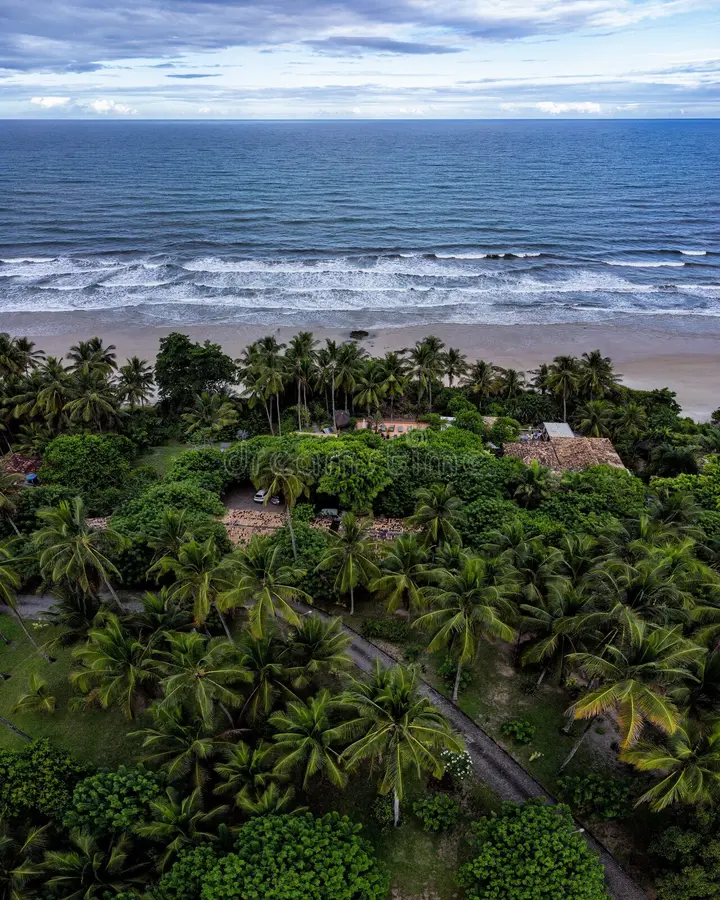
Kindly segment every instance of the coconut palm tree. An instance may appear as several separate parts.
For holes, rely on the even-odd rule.
[[[216,706],[223,708],[242,706],[243,699],[234,686],[252,681],[250,673],[240,665],[238,649],[226,639],[216,638],[207,639],[198,632],[167,634],[167,650],[157,654],[157,669],[162,678],[163,698],[159,704],[163,706],[183,705],[195,712],[208,727],[215,718]]]
[[[102,585],[107,588],[116,603],[117,597],[110,583],[111,578],[120,578],[120,573],[108,554],[119,552],[128,544],[127,539],[110,527],[101,531],[91,528],[87,522],[85,506],[81,498],[77,497],[70,501],[61,501],[58,506],[39,510],[37,516],[44,524],[32,537],[33,546],[38,553],[38,561],[41,574],[45,582],[52,585],[76,584],[84,593],[97,596]]]
[[[461,380],[466,374],[468,370],[467,357],[459,349],[449,348],[443,355],[442,363],[445,376],[448,378],[448,383],[451,389],[453,387],[455,379]]]
[[[67,405],[72,400],[73,378],[57,357],[49,357],[39,371],[40,378],[37,392],[28,398],[27,406],[22,408],[22,412],[32,416],[41,415],[49,427],[55,432],[60,432],[67,422]]]
[[[662,477],[669,477],[673,478],[681,474],[695,475],[699,472],[698,446],[675,446],[669,443],[663,443],[653,449],[651,454],[650,463],[653,474]]]
[[[0,818],[0,900],[31,900],[36,894],[30,883],[43,872],[39,864],[40,857],[47,846],[51,824],[49,823],[41,827],[30,825],[20,828],[15,823],[12,827]]]
[[[407,519],[410,526],[419,529],[423,536],[421,540],[425,547],[435,547],[447,544],[461,544],[461,538],[457,528],[462,518],[462,501],[449,484],[434,484],[427,488],[423,488],[417,491],[417,501],[414,513]]]
[[[621,747],[624,751],[637,742],[646,724],[652,724],[662,732],[673,734],[678,727],[679,711],[668,695],[669,686],[690,676],[692,666],[702,655],[704,650],[683,637],[681,628],[651,625],[637,619],[631,623],[623,640],[617,644],[605,644],[598,653],[575,652],[568,657],[570,663],[585,672],[593,683],[600,682],[600,686],[592,688],[569,708],[568,713],[576,719],[594,720],[597,716],[613,711],[617,713],[622,739]],[[580,744],[576,744],[561,768],[566,766]]]
[[[394,402],[404,396],[408,378],[408,364],[401,354],[390,350],[378,363],[382,374],[382,394],[390,400],[390,416],[394,418]]]
[[[584,435],[590,437],[610,437],[612,430],[614,407],[603,399],[589,400],[578,412],[580,419],[578,430]]]
[[[172,507],[166,507],[162,511],[159,523],[151,530],[147,540],[148,545],[155,551],[153,563],[165,556],[177,557],[182,546],[195,539],[189,520],[189,515],[187,509],[176,509]]]
[[[270,403],[272,409],[272,397],[276,399],[278,433],[281,434],[281,422],[280,395],[284,389],[288,374],[286,362],[282,352],[285,348],[285,344],[279,344],[273,336],[267,336],[256,343],[256,354],[254,360],[254,369],[257,375],[258,386]]]
[[[288,523],[295,563],[297,563],[297,552],[293,522],[293,511],[300,497],[309,496],[311,481],[309,468],[305,460],[296,454],[285,452],[278,452],[270,448],[258,457],[253,478],[256,487],[266,489],[265,506],[272,496],[282,496],[289,512]]]
[[[373,559],[374,547],[365,524],[358,520],[353,513],[347,512],[342,515],[340,532],[330,537],[330,543],[324,552],[318,565],[316,571],[337,570],[334,588],[341,595],[350,593],[350,616],[354,615],[354,589],[359,586],[367,586],[372,579],[379,577],[380,572]]]
[[[291,787],[279,787],[277,783],[273,782],[254,798],[250,797],[240,799],[237,805],[247,817],[252,818],[261,816],[299,814],[307,812],[307,807],[293,807],[293,799],[296,791]]]
[[[324,350],[326,354],[327,362],[327,366],[330,376],[332,424],[334,429],[336,426],[335,416],[336,410],[335,406],[336,402],[336,378],[338,367],[340,352],[336,341],[332,340],[326,338],[326,346]]]
[[[222,752],[224,760],[215,766],[215,772],[220,780],[212,793],[220,796],[231,795],[236,806],[242,809],[248,803],[256,803],[263,791],[279,777],[273,768],[270,746],[262,743],[253,748],[242,742],[227,745]]]
[[[595,350],[583,353],[579,364],[578,385],[581,392],[589,396],[590,401],[607,396],[616,387],[622,376],[613,372],[612,361],[609,357],[603,357],[600,350]]]
[[[356,382],[355,391],[355,401],[366,408],[367,415],[371,416],[372,410],[379,408],[385,394],[385,375],[380,365],[375,360],[370,360],[363,365]]]
[[[301,412],[303,406],[307,414],[307,389],[316,357],[315,348],[318,342],[314,338],[312,332],[301,332],[290,340],[285,357],[289,373],[294,377],[297,387],[298,431],[302,431]]]
[[[310,601],[310,597],[296,585],[302,571],[284,564],[279,544],[274,546],[266,539],[256,535],[245,548],[240,548],[224,560],[223,568],[224,587],[217,600],[218,609],[223,612],[241,607],[248,608],[250,630],[254,636],[259,637],[266,633],[269,621],[280,618],[295,626],[299,624],[300,619],[292,604],[298,601]]]
[[[502,395],[506,399],[513,399],[519,396],[523,391],[525,387],[526,379],[525,373],[511,368],[500,370],[499,381],[499,389]]]
[[[106,348],[102,340],[97,336],[88,340],[79,342],[71,347],[67,355],[72,364],[71,368],[78,373],[93,371],[106,375],[117,368],[115,346],[109,344]]]
[[[428,410],[432,412],[432,385],[440,380],[443,370],[443,356],[442,352],[444,345],[436,338],[430,336],[422,341],[416,342],[415,346],[407,350],[410,364],[410,375],[416,379],[418,386],[418,399],[421,400],[428,393]]]
[[[369,586],[371,591],[385,599],[388,612],[394,612],[400,608],[409,611],[418,611],[424,604],[423,586],[427,581],[427,553],[413,534],[405,534],[397,537],[383,552],[380,563],[380,576],[372,581]]]
[[[289,686],[295,683],[302,673],[300,666],[295,665],[290,657],[288,647],[273,630],[267,630],[262,636],[256,637],[249,633],[245,634],[239,645],[240,657],[240,664],[250,673],[253,680],[251,689],[246,699],[243,709],[250,722],[257,722],[268,717],[281,696],[297,699]]]
[[[182,418],[187,426],[187,434],[191,437],[196,436],[202,439],[211,440],[216,437],[225,429],[236,424],[238,420],[237,412],[230,401],[225,397],[219,394],[210,394],[203,392],[197,397],[193,408],[190,412],[183,414]]]
[[[552,496],[554,485],[551,469],[541,465],[537,460],[532,460],[529,465],[523,466],[517,477],[517,485],[513,495],[518,504],[525,509],[533,509]]]
[[[125,834],[109,842],[99,842],[89,833],[75,829],[69,835],[70,848],[66,850],[51,850],[46,852],[42,865],[43,870],[49,874],[44,887],[59,900],[99,900],[133,889],[140,890],[147,880],[147,863],[134,861],[143,858],[134,852],[130,839]]]
[[[124,617],[124,624],[143,641],[154,639],[156,646],[160,646],[163,639],[167,640],[170,633],[189,630],[193,624],[192,613],[173,598],[168,588],[164,587],[159,592],[147,592],[138,600],[143,608]]]
[[[478,360],[471,366],[465,379],[465,383],[470,389],[472,393],[479,394],[482,400],[485,400],[497,392],[498,384],[499,368],[483,360]]]
[[[452,731],[440,712],[418,690],[418,677],[416,671],[399,666],[385,671],[377,659],[370,680],[352,679],[345,693],[345,701],[356,709],[356,717],[338,727],[339,739],[354,738],[341,756],[341,760],[350,770],[368,759],[380,767],[381,775],[379,789],[381,794],[392,793],[394,804],[394,825],[400,825],[400,804],[404,796],[406,775],[411,770],[419,776],[426,772],[440,778],[444,769],[441,752],[448,749],[458,751],[462,749],[462,742]]]
[[[463,665],[474,663],[482,639],[496,638],[511,641],[516,633],[508,623],[515,614],[507,597],[511,584],[500,584],[489,574],[487,561],[478,556],[466,555],[463,560],[462,568],[457,572],[439,570],[435,575],[437,587],[429,589],[428,595],[434,608],[417,619],[414,624],[418,629],[431,631],[434,635],[428,647],[431,653],[446,646],[457,660],[457,667],[452,699],[457,701]]]
[[[13,550],[13,542],[6,542],[0,543],[0,604],[4,605],[13,613],[25,636],[29,642],[46,661],[53,661],[37,643],[27,627],[25,621],[18,608],[17,592],[21,585],[21,577],[14,567],[16,560]],[[9,640],[3,636],[4,642],[10,644]]]
[[[213,536],[201,543],[193,539],[180,547],[177,556],[167,555],[158,560],[148,572],[161,576],[171,574],[175,580],[168,590],[168,595],[172,600],[192,606],[195,625],[203,625],[215,603],[228,639],[232,640],[227,624],[222,616],[220,607],[217,603],[218,595],[225,587],[225,566],[221,562],[220,554]]]
[[[22,372],[26,375],[32,370],[35,370],[45,359],[45,352],[41,349],[36,349],[36,343],[25,337],[16,337],[13,340],[17,362]]]
[[[71,424],[87,429],[88,425],[100,432],[117,430],[125,413],[120,410],[117,394],[104,373],[96,369],[82,369],[76,374],[69,391],[69,399],[65,405],[64,410]]]
[[[363,363],[363,359],[367,354],[355,341],[342,344],[338,349],[337,360],[334,371],[336,387],[344,392],[345,398],[345,409],[348,410],[348,394],[352,398],[352,393],[355,388]]]
[[[713,805],[720,796],[720,725],[716,724],[709,732],[694,721],[686,719],[659,744],[642,743],[621,753],[622,761],[631,764],[640,772],[659,773],[661,779],[640,797],[636,804],[648,803],[655,812],[660,811],[672,805]]]
[[[181,850],[217,839],[215,822],[228,813],[228,806],[218,806],[208,811],[204,811],[201,792],[197,787],[190,793],[180,793],[172,787],[168,787],[165,792],[165,796],[149,802],[151,820],[138,825],[133,829],[139,837],[159,843],[164,848],[157,861],[157,867],[162,873]]]
[[[567,423],[567,402],[570,397],[574,396],[577,391],[579,380],[579,364],[576,357],[565,355],[556,356],[549,368],[547,380],[548,387],[555,393],[563,397],[563,421]]]
[[[616,408],[614,416],[615,420],[614,433],[615,440],[623,438],[632,441],[637,441],[646,431],[648,419],[645,409],[635,401],[630,401]]]
[[[118,392],[121,398],[129,404],[131,410],[138,404],[143,407],[152,395],[154,380],[152,367],[145,360],[141,360],[138,356],[133,356],[127,360],[126,364],[119,369],[118,386]]]
[[[529,371],[533,377],[531,382],[533,387],[543,395],[549,393],[551,389],[549,384],[550,368],[549,364],[541,364],[537,369]]]
[[[352,637],[343,629],[341,618],[326,619],[314,614],[303,618],[299,626],[291,631],[288,642],[291,656],[300,673],[295,682],[296,687],[304,687],[313,679],[320,675],[324,676],[332,675],[349,667],[352,662],[347,652]]]
[[[57,698],[49,693],[47,682],[35,672],[32,672],[29,679],[27,692],[18,698],[12,709],[12,713],[25,712],[38,712],[51,714],[55,712],[57,702]]]
[[[341,699],[333,696],[325,689],[305,702],[299,700],[290,702],[284,711],[271,714],[268,725],[274,730],[273,739],[275,743],[273,753],[278,759],[275,770],[279,775],[300,774],[302,778],[302,788],[307,790],[311,781],[317,776],[326,777],[331,784],[342,789],[347,783],[347,774],[341,766],[338,745],[343,739],[333,722],[336,714],[344,705]]]
[[[18,537],[20,533],[15,523],[13,518],[17,511],[18,495],[18,489],[23,480],[23,476],[18,473],[9,473],[4,471],[0,471],[0,518],[5,519]]]
[[[70,673],[70,682],[85,695],[87,704],[97,703],[104,709],[114,706],[120,707],[129,719],[134,719],[139,706],[150,694],[158,681],[152,643],[144,644],[124,628],[117,615],[108,611],[89,633],[87,644],[75,650],[73,656],[82,667]]]

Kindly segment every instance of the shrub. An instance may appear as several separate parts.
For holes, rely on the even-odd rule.
[[[478,855],[461,869],[459,882],[467,891],[467,900],[489,900],[494,897],[509,900],[606,900],[603,866],[578,833],[568,807],[563,805],[552,806],[533,800],[521,805],[503,802],[500,814],[494,813],[473,824],[472,828],[479,850]]]
[[[493,443],[498,444],[510,443],[516,441],[521,428],[520,424],[516,419],[508,417],[498,417],[487,433],[487,439]]]
[[[527,721],[516,719],[504,723],[501,727],[501,731],[505,736],[510,737],[518,744],[527,744],[531,743],[535,736],[536,728]]]
[[[371,845],[359,835],[360,827],[336,812],[320,818],[311,815],[285,816],[270,815],[256,818],[244,824],[239,831],[234,852],[221,859],[207,875],[202,892],[202,900],[324,900],[384,900],[389,890],[389,877],[376,861]]]
[[[407,621],[396,617],[388,618],[378,618],[368,617],[362,624],[362,633],[364,637],[371,639],[379,639],[401,644],[411,640],[416,634]]]
[[[630,783],[625,779],[609,777],[596,773],[580,776],[569,776],[558,779],[558,793],[561,798],[575,809],[593,818],[608,819],[617,819],[628,815],[630,811],[631,789]]]
[[[455,751],[447,749],[440,752],[440,757],[444,767],[444,774],[449,776],[454,783],[461,783],[471,778],[474,772],[474,768],[470,754],[466,751]]]
[[[150,811],[150,803],[163,793],[159,778],[141,768],[128,768],[121,766],[117,771],[98,773],[78,783],[74,790],[71,807],[65,817],[65,825],[70,828],[77,827],[95,834],[107,834],[128,831],[148,818]]]
[[[484,436],[487,430],[482,416],[476,409],[470,406],[469,408],[464,408],[458,411],[455,416],[454,426],[471,432],[477,435]]]
[[[47,739],[30,744],[18,751],[0,751],[0,818],[26,817],[36,815],[60,820],[70,806],[74,787],[78,780],[86,774],[86,769],[76,763],[66,751],[52,747]]]
[[[376,822],[383,828],[390,828],[394,823],[394,805],[393,798],[388,795],[383,795],[377,797],[373,802],[371,808],[372,815]]]
[[[213,844],[202,844],[193,848],[180,851],[174,864],[161,878],[151,895],[158,900],[200,900],[202,889],[208,875],[216,866],[220,855]]]
[[[438,675],[448,684],[454,685],[457,674],[457,661],[452,656],[448,655],[438,669]],[[460,692],[464,690],[473,682],[475,676],[472,668],[464,665],[461,669],[459,688]]]
[[[165,478],[165,483],[190,481],[209,491],[219,494],[224,490],[230,479],[225,467],[224,454],[213,448],[205,448],[185,451],[175,459]]]
[[[699,809],[682,813],[676,818],[677,824],[663,831],[649,848],[663,871],[657,879],[658,897],[662,900],[702,900],[720,895],[720,812],[716,809]]]
[[[457,822],[461,813],[460,805],[452,798],[446,794],[436,793],[415,802],[413,806],[413,811],[423,824],[423,830],[437,832],[446,831],[452,828]]]

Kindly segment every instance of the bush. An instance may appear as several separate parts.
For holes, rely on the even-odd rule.
[[[75,495],[71,489],[60,485],[40,485],[42,486],[22,488],[18,495],[18,509],[13,521],[22,533],[30,533],[40,528],[43,523],[37,517],[38,510],[50,507],[56,507],[64,500],[71,500]],[[11,534],[11,528],[8,521],[3,520],[0,524],[3,528],[4,533]]]
[[[392,797],[388,795],[383,795],[377,797],[373,802],[371,808],[372,815],[375,820],[383,829],[393,826],[394,822],[394,802]]]
[[[716,809],[701,809],[694,811],[685,811],[678,816],[678,824],[664,830],[649,848],[663,871],[657,880],[658,896],[661,900],[702,900],[720,895],[720,812]]]
[[[415,802],[413,806],[413,811],[423,824],[423,830],[437,832],[446,831],[452,828],[457,822],[461,813],[460,805],[452,798],[446,794],[436,793]]]
[[[501,812],[492,814],[473,824],[472,829],[479,848],[479,854],[461,869],[459,882],[467,890],[467,900],[489,900],[496,897],[505,900],[606,900],[603,868],[598,858],[589,848],[577,830],[568,807],[563,805],[552,806],[533,800],[521,805],[503,802]]]
[[[72,804],[65,817],[65,825],[69,828],[77,827],[91,833],[104,835],[128,831],[133,827],[144,822],[149,816],[151,802],[161,796],[162,788],[158,777],[140,768],[128,768],[122,766],[116,771],[96,774],[78,783],[73,793]]]
[[[408,621],[394,617],[390,618],[378,618],[368,617],[362,624],[361,630],[364,637],[371,639],[379,639],[401,644],[411,640],[418,633],[413,631]]]
[[[448,684],[454,686],[455,680],[457,676],[457,661],[452,656],[448,655],[438,669],[438,675]],[[459,690],[463,691],[472,684],[475,676],[472,668],[464,665],[461,670],[459,686]]]
[[[28,817],[38,815],[52,819],[61,819],[71,804],[73,791],[76,784],[86,773],[86,769],[76,763],[66,751],[53,748],[47,739],[30,744],[18,751],[0,751],[0,818]]]
[[[531,743],[535,736],[536,731],[535,727],[525,720],[516,719],[504,723],[501,727],[502,732],[505,736],[510,737],[518,744],[527,744]]]
[[[558,779],[558,795],[573,808],[592,818],[607,819],[618,819],[626,816],[630,813],[631,787],[628,780],[606,776],[596,773],[579,776],[569,776]]]
[[[202,889],[208,875],[217,865],[219,858],[218,852],[212,844],[202,844],[193,848],[180,851],[175,862],[168,872],[163,875],[150,895],[158,900],[200,900]]]
[[[219,494],[224,490],[230,479],[225,467],[224,454],[213,448],[204,448],[185,451],[176,458],[165,477],[165,482],[181,482],[190,481],[209,491]]]
[[[500,445],[516,441],[520,432],[521,425],[516,419],[508,417],[498,417],[487,433],[487,439],[493,443]]]
[[[474,772],[474,768],[470,754],[466,751],[454,751],[447,749],[442,751],[440,755],[444,768],[444,774],[450,777],[454,783],[461,783],[471,778]]]
[[[202,892],[202,900],[324,900],[384,900],[389,890],[389,877],[376,861],[371,845],[359,835],[360,827],[336,812],[320,818],[311,815],[285,816],[270,815],[256,818],[244,824],[239,831],[234,852],[223,858],[207,875]]]

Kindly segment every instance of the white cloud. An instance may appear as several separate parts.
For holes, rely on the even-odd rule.
[[[639,107],[639,103],[628,103],[624,104],[618,105],[614,108],[619,111],[631,111],[635,110]]]
[[[47,97],[35,97],[31,98],[31,103],[46,109],[50,109],[60,107],[67,105],[70,101],[70,97],[53,97],[49,96]]]
[[[116,101],[105,99],[98,99],[86,104],[86,108],[99,114],[122,115],[131,115],[136,114],[137,110],[125,104],[114,102]]]
[[[601,104],[594,102],[558,102],[544,101],[534,104],[534,107],[544,112],[554,115],[559,115],[565,113],[572,112],[592,114],[600,114],[602,110]]]

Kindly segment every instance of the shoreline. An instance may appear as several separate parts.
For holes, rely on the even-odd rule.
[[[528,371],[560,354],[577,355],[598,348],[612,360],[624,383],[630,387],[644,389],[668,387],[675,392],[685,414],[705,421],[720,404],[720,329],[709,323],[703,330],[672,330],[680,324],[655,322],[655,327],[617,320],[607,324],[487,325],[466,325],[448,324],[400,326],[396,328],[366,328],[370,335],[359,343],[371,354],[381,356],[388,350],[402,349],[433,333],[447,345],[458,348],[472,360],[481,358],[500,366]],[[50,355],[64,355],[72,344],[95,335],[116,346],[119,362],[134,354],[153,363],[158,350],[160,338],[174,331],[185,333],[194,341],[210,340],[220,344],[228,355],[238,357],[247,344],[267,334],[274,334],[282,344],[301,330],[302,326],[235,324],[133,326],[125,322],[99,322],[96,313],[12,313],[1,316],[0,330],[29,337]],[[341,341],[349,339],[350,329],[357,327],[354,323],[345,329],[308,327],[320,341],[329,338]]]

